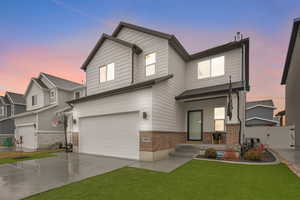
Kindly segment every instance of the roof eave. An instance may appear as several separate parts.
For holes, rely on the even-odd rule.
[[[291,34],[290,40],[287,53],[284,67],[283,72],[282,78],[281,81],[281,85],[285,85],[288,74],[289,69],[291,60],[292,59],[292,55],[294,48],[296,40],[298,28],[299,28],[300,20],[300,18],[295,18],[294,21]]]

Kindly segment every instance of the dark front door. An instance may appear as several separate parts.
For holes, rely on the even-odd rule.
[[[193,111],[188,111],[188,140],[194,141],[198,141],[202,140],[203,124],[203,111],[201,110],[191,110]]]

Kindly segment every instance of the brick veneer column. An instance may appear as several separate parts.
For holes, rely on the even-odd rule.
[[[239,133],[240,125],[238,124],[227,124],[226,127],[226,133],[227,131],[226,138],[226,144],[230,145],[234,145],[239,144]]]

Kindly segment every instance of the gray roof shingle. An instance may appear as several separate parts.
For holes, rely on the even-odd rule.
[[[16,93],[10,92],[5,93],[10,97],[13,102],[13,104],[19,104],[26,105],[26,101],[24,96],[25,95]]]
[[[259,105],[269,106],[274,107],[274,104],[272,99],[268,99],[270,100],[265,100],[255,101],[247,102],[246,104],[246,108],[248,108]]]
[[[44,73],[40,73],[42,74],[48,78],[57,88],[64,90],[73,90],[77,88],[84,87],[84,86],[85,85],[81,84],[71,81],[54,76],[49,74]]]

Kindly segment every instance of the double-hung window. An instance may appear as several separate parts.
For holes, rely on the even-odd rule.
[[[156,53],[149,53],[151,54],[147,54],[145,58],[146,68],[146,76],[150,76],[155,74],[156,70],[155,67],[156,69]]]
[[[225,107],[218,107],[214,108],[214,125],[215,131],[225,131]]]
[[[99,70],[100,74],[100,83],[106,82],[107,81],[114,80],[115,78],[115,67],[114,63],[111,63],[107,65],[101,66]]]
[[[198,63],[198,79],[210,78],[211,77],[221,76],[225,74],[225,57],[223,56],[218,56],[220,57],[215,57],[210,59],[204,60]]]
[[[32,106],[38,105],[37,104],[37,95],[33,95],[32,98]]]

